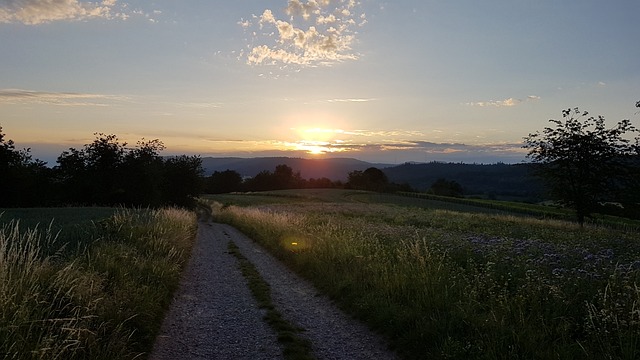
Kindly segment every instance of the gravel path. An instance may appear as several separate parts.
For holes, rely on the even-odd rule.
[[[212,223],[200,223],[198,237],[191,260],[150,358],[154,360],[173,359],[281,359],[282,355],[274,333],[263,321],[264,312],[257,307],[237,266],[237,260],[227,252],[227,243],[232,240],[247,259],[253,263],[265,281],[270,283],[273,303],[286,319],[305,330],[301,335],[311,340],[314,354],[318,359],[383,360],[397,358],[394,354],[387,350],[384,341],[359,323],[343,313],[327,298],[318,294],[310,284],[292,272],[251,240],[231,226]]]

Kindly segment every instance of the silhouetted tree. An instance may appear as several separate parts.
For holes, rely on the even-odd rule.
[[[301,177],[300,172],[294,173],[293,169],[285,164],[276,165],[274,174],[273,172],[275,189],[290,189],[299,188],[302,181]]]
[[[16,150],[13,140],[5,140],[5,135],[2,131],[2,127],[0,126],[0,207],[34,206],[39,205],[48,205],[50,202],[51,186],[49,169],[46,167],[45,163],[37,159],[33,159],[30,153],[30,149]]]
[[[524,148],[529,149],[528,157],[537,165],[537,174],[545,180],[552,197],[562,204],[574,209],[579,223],[583,224],[586,217],[593,213],[598,207],[600,202],[614,200],[621,193],[619,189],[634,180],[629,178],[633,156],[638,156],[638,148],[630,143],[628,139],[622,136],[628,132],[637,132],[629,120],[623,120],[609,130],[605,125],[605,119],[601,116],[588,118],[588,112],[582,112],[575,108],[562,111],[564,121],[548,120],[556,126],[545,128],[542,133],[538,132],[529,134],[525,139]]]
[[[275,189],[275,181],[273,174],[267,170],[263,170],[257,174],[253,177],[245,181],[245,189],[248,191],[267,191]]]
[[[381,170],[374,167],[371,167],[363,171],[356,170],[348,174],[348,181],[347,185],[349,188],[363,190],[382,192],[387,190],[389,183],[387,176]]]
[[[302,188],[304,187],[305,182],[301,177],[300,172],[294,172],[292,168],[284,164],[276,165],[275,172],[264,170],[257,174],[252,178],[245,181],[244,186],[247,191],[263,191],[287,189]]]
[[[167,204],[189,206],[193,204],[193,198],[199,194],[202,188],[201,176],[202,170],[200,157],[181,156],[164,159],[158,154],[164,149],[164,144],[158,139],[148,141],[142,140],[137,143],[135,148],[126,148],[126,143],[121,143],[116,136],[99,133],[94,141],[79,150],[72,148],[62,153],[58,158],[55,169],[56,177],[64,195],[61,201],[66,203],[83,204],[110,205],[159,206]]]
[[[450,181],[443,178],[439,178],[430,186],[429,192],[435,195],[445,196],[450,197],[462,197],[464,192],[462,186],[457,182],[452,180]]]
[[[122,165],[121,174],[126,181],[121,185],[124,189],[124,202],[129,205],[142,206],[150,206],[155,207],[163,204],[163,185],[162,181],[164,168],[164,162],[159,153],[166,148],[161,141],[157,139],[146,141],[143,139],[138,141],[136,147],[130,150],[125,154]]]
[[[206,179],[205,190],[208,193],[215,194],[236,192],[241,190],[242,186],[242,176],[236,171],[227,169],[227,170],[221,172],[215,171],[211,176]]]
[[[203,172],[202,163],[202,159],[198,156],[192,156],[180,155],[182,156],[171,157],[165,160],[164,165],[164,187],[165,203],[174,205],[190,207],[195,204],[195,199],[202,191],[202,184],[201,177]]]
[[[112,134],[95,133],[96,138],[92,143],[84,145],[83,149],[79,150],[72,148],[64,152],[58,157],[56,170],[64,183],[63,188],[67,198],[74,202],[89,204],[108,205],[120,204],[126,201],[125,192],[125,184],[127,180],[123,175],[123,165],[126,152],[126,143],[120,143],[117,137]]]
[[[312,178],[307,181],[305,187],[310,188],[332,188],[336,187],[336,184],[329,179],[325,177],[323,177],[318,179]]]

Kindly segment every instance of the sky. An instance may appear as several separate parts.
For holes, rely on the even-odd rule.
[[[53,165],[58,155],[67,148],[80,148],[94,140],[95,133],[114,134],[131,145],[142,139],[160,139],[167,146],[164,155],[179,154],[250,157],[287,156],[311,158],[348,157],[378,163],[441,162],[516,163],[525,160],[522,138],[549,125],[548,120],[561,118],[562,109],[577,107],[605,117],[610,126],[625,118],[640,126],[640,117],[634,105],[640,98],[640,0],[407,0],[389,1],[367,0],[155,0],[115,0],[93,1],[65,0],[0,0],[0,127],[18,148],[31,148],[32,155]]]

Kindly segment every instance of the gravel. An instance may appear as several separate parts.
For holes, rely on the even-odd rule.
[[[237,266],[237,260],[227,252],[227,243],[233,241],[241,252],[257,269],[265,281],[270,284],[273,303],[287,320],[306,330],[300,334],[311,341],[314,354],[318,359],[381,360],[397,358],[395,354],[388,350],[385,341],[360,323],[343,313],[326,297],[319,294],[312,285],[292,272],[250,239],[231,226],[212,223],[200,223],[197,242],[180,289],[169,312],[150,359],[281,359],[282,353],[275,335],[263,320],[264,312],[258,308]]]
[[[276,335],[262,319],[265,313],[254,300],[238,267],[236,258],[227,251],[228,240],[219,235],[210,224],[200,223],[196,242],[180,286],[162,326],[161,333],[157,338],[150,359],[154,360],[197,359],[283,359],[282,351],[277,342]]]

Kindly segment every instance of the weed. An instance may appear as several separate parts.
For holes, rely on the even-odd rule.
[[[637,358],[640,347],[639,291],[640,273],[640,246],[635,232],[595,226],[581,228],[570,222],[528,217],[400,206],[396,204],[340,202],[297,202],[291,197],[285,202],[266,203],[263,198],[253,207],[245,196],[241,201],[245,206],[214,207],[216,220],[232,224],[256,240],[331,297],[343,308],[389,338],[398,352],[407,358],[463,359],[528,358],[548,359],[567,358]],[[233,197],[226,196],[226,204],[233,202]]]
[[[104,221],[88,222],[75,233],[89,235],[83,239],[75,239],[77,246],[71,247],[59,240],[65,236],[65,227],[54,233],[55,224],[41,231],[38,227],[22,229],[19,221],[8,221],[0,230],[0,357],[18,359],[130,359],[149,351],[173,292],[177,286],[181,271],[188,258],[195,234],[195,214],[176,209],[148,210],[119,209]]]

